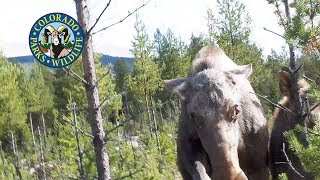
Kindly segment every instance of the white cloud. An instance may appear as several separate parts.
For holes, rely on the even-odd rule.
[[[40,17],[50,12],[62,12],[70,15],[76,19],[75,6],[73,0],[35,0],[31,1],[17,0],[7,0],[5,5],[0,6],[0,21],[3,25],[0,29],[0,48],[4,51],[5,55],[10,57],[14,56],[31,55],[28,44],[28,40],[29,32],[34,22]],[[139,12],[140,16],[147,27],[150,38],[158,27],[164,33],[169,27],[176,34],[180,36],[183,40],[188,41],[192,33],[196,34],[203,33],[207,31],[205,18],[207,9],[214,7],[215,2],[211,0],[193,1],[195,0],[151,0],[151,2]],[[264,49],[265,54],[270,52],[271,47],[278,50],[284,45],[284,41],[278,37],[261,29],[265,27],[281,33],[282,32],[277,24],[277,20],[270,5],[267,4],[265,0],[258,1],[254,0],[243,0],[248,9],[253,19],[252,29],[253,28],[252,40],[260,47]],[[136,17],[131,16],[124,22],[98,34],[94,35],[93,40],[95,51],[116,56],[131,56],[130,49],[134,34],[133,25]],[[126,16],[128,12],[133,10],[138,6],[143,3],[143,0],[113,0],[98,24],[94,30],[98,30],[103,27],[117,21],[122,17]],[[94,21],[104,7],[107,1],[95,0],[90,0],[89,5],[91,13],[91,23],[93,24]]]

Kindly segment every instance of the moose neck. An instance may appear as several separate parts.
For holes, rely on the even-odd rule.
[[[240,95],[241,97],[240,101],[242,110],[243,110],[241,119],[239,121],[240,126],[244,129],[243,130],[249,131],[253,131],[253,133],[256,133],[261,127],[266,126],[266,121],[263,109],[261,104],[253,89],[250,84],[248,80],[246,80],[239,88]]]

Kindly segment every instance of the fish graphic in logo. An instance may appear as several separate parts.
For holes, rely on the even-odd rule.
[[[42,64],[49,67],[56,68],[60,68],[69,65],[75,61],[80,55],[82,51],[84,42],[84,37],[83,32],[81,27],[77,21],[71,17],[65,14],[61,13],[51,13],[46,15],[45,15],[38,19],[33,26],[30,32],[29,39],[29,43],[30,49],[34,57]]]

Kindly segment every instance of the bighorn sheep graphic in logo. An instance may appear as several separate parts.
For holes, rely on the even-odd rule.
[[[49,37],[51,36],[50,55],[51,58],[61,58],[66,56],[70,53],[69,52],[63,45],[69,42],[70,34],[68,33],[68,29],[66,26],[62,25],[56,30],[53,26],[49,25],[45,28],[43,35],[42,33],[43,44],[44,43],[49,43]]]
[[[71,64],[78,59],[81,54],[83,50],[84,42],[84,34],[82,29],[79,23],[75,19],[68,15],[62,13],[56,12],[47,14],[41,17],[35,22],[30,31],[29,36],[29,46],[32,54],[37,61],[43,65],[52,68],[60,68],[65,67]]]

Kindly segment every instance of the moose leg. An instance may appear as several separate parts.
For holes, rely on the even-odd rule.
[[[191,153],[188,153],[188,149],[186,149],[190,147],[190,145],[186,144],[182,144],[184,143],[180,141],[182,140],[178,140],[177,149],[177,163],[181,174],[184,180],[192,180],[192,174],[189,172],[191,172],[193,168],[192,169],[192,164],[189,160],[188,162],[188,156],[186,155]]]

